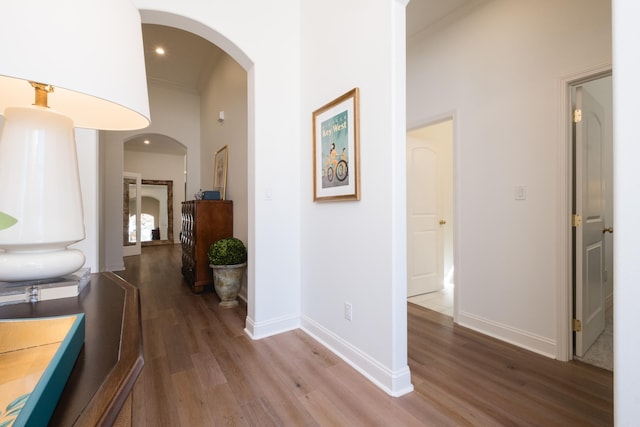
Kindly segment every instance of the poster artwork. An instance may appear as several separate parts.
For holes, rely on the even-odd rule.
[[[321,144],[323,156],[322,188],[327,188],[345,186],[349,185],[349,175],[348,177],[349,165],[348,128],[348,111],[344,111],[336,115],[321,123]]]

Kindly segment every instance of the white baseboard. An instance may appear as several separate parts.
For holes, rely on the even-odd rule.
[[[323,327],[308,317],[303,316],[301,320],[302,324],[301,329],[322,344],[355,369],[381,389],[391,396],[398,397],[413,391],[409,367],[406,366],[399,370],[393,371],[383,365],[329,330]]]
[[[251,339],[256,340],[264,338],[300,328],[300,321],[298,316],[287,316],[263,322],[256,322],[247,315],[245,326],[245,332]]]
[[[557,354],[557,342],[548,338],[536,335],[522,330],[471,314],[459,311],[456,321],[459,325],[469,328],[481,333],[492,337],[529,350],[547,357],[555,359]]]
[[[122,264],[117,265],[113,265],[105,266],[104,271],[108,271],[112,272],[117,271],[123,271],[125,270],[125,266],[123,262]]]

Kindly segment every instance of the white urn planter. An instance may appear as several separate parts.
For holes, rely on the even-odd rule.
[[[241,287],[244,274],[247,263],[241,263],[243,264],[225,265],[210,265],[213,271],[214,287],[216,293],[219,297],[221,301],[219,304],[220,307],[228,308],[237,306],[238,302],[237,298]]]
[[[214,288],[221,301],[219,307],[234,307],[238,304],[237,297],[241,287],[244,273],[247,262],[247,249],[242,241],[233,237],[229,237],[218,240],[211,245],[208,252],[209,265],[213,270]]]

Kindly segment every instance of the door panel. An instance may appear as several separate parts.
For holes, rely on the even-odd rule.
[[[575,178],[576,188],[575,194],[576,200],[575,205],[576,213],[583,218],[582,225],[576,227],[575,234],[576,317],[582,324],[581,331],[576,332],[575,354],[582,357],[604,329],[605,319],[604,268],[603,231],[605,227],[604,206],[603,155],[604,108],[582,87],[577,87],[576,92],[576,108],[582,112],[581,119],[575,124],[576,146]]]
[[[141,213],[141,173],[125,172],[123,174],[124,187],[125,187],[123,202],[123,256],[141,255],[141,225],[140,221]],[[131,224],[130,218],[135,216],[134,225]]]
[[[442,215],[442,190],[439,182],[438,163],[438,152],[423,141],[417,138],[408,137],[407,142],[407,219],[408,231],[407,236],[408,242],[407,267],[408,285],[407,292],[408,296],[412,296],[444,289],[444,267],[443,263],[444,249],[443,233],[439,221]]]

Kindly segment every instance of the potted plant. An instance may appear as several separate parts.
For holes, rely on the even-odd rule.
[[[238,303],[237,298],[242,282],[243,275],[245,270],[247,258],[247,250],[243,242],[239,239],[232,237],[219,239],[211,245],[208,251],[208,257],[210,266],[213,270],[214,288],[221,301],[219,305],[222,307],[235,307]]]

